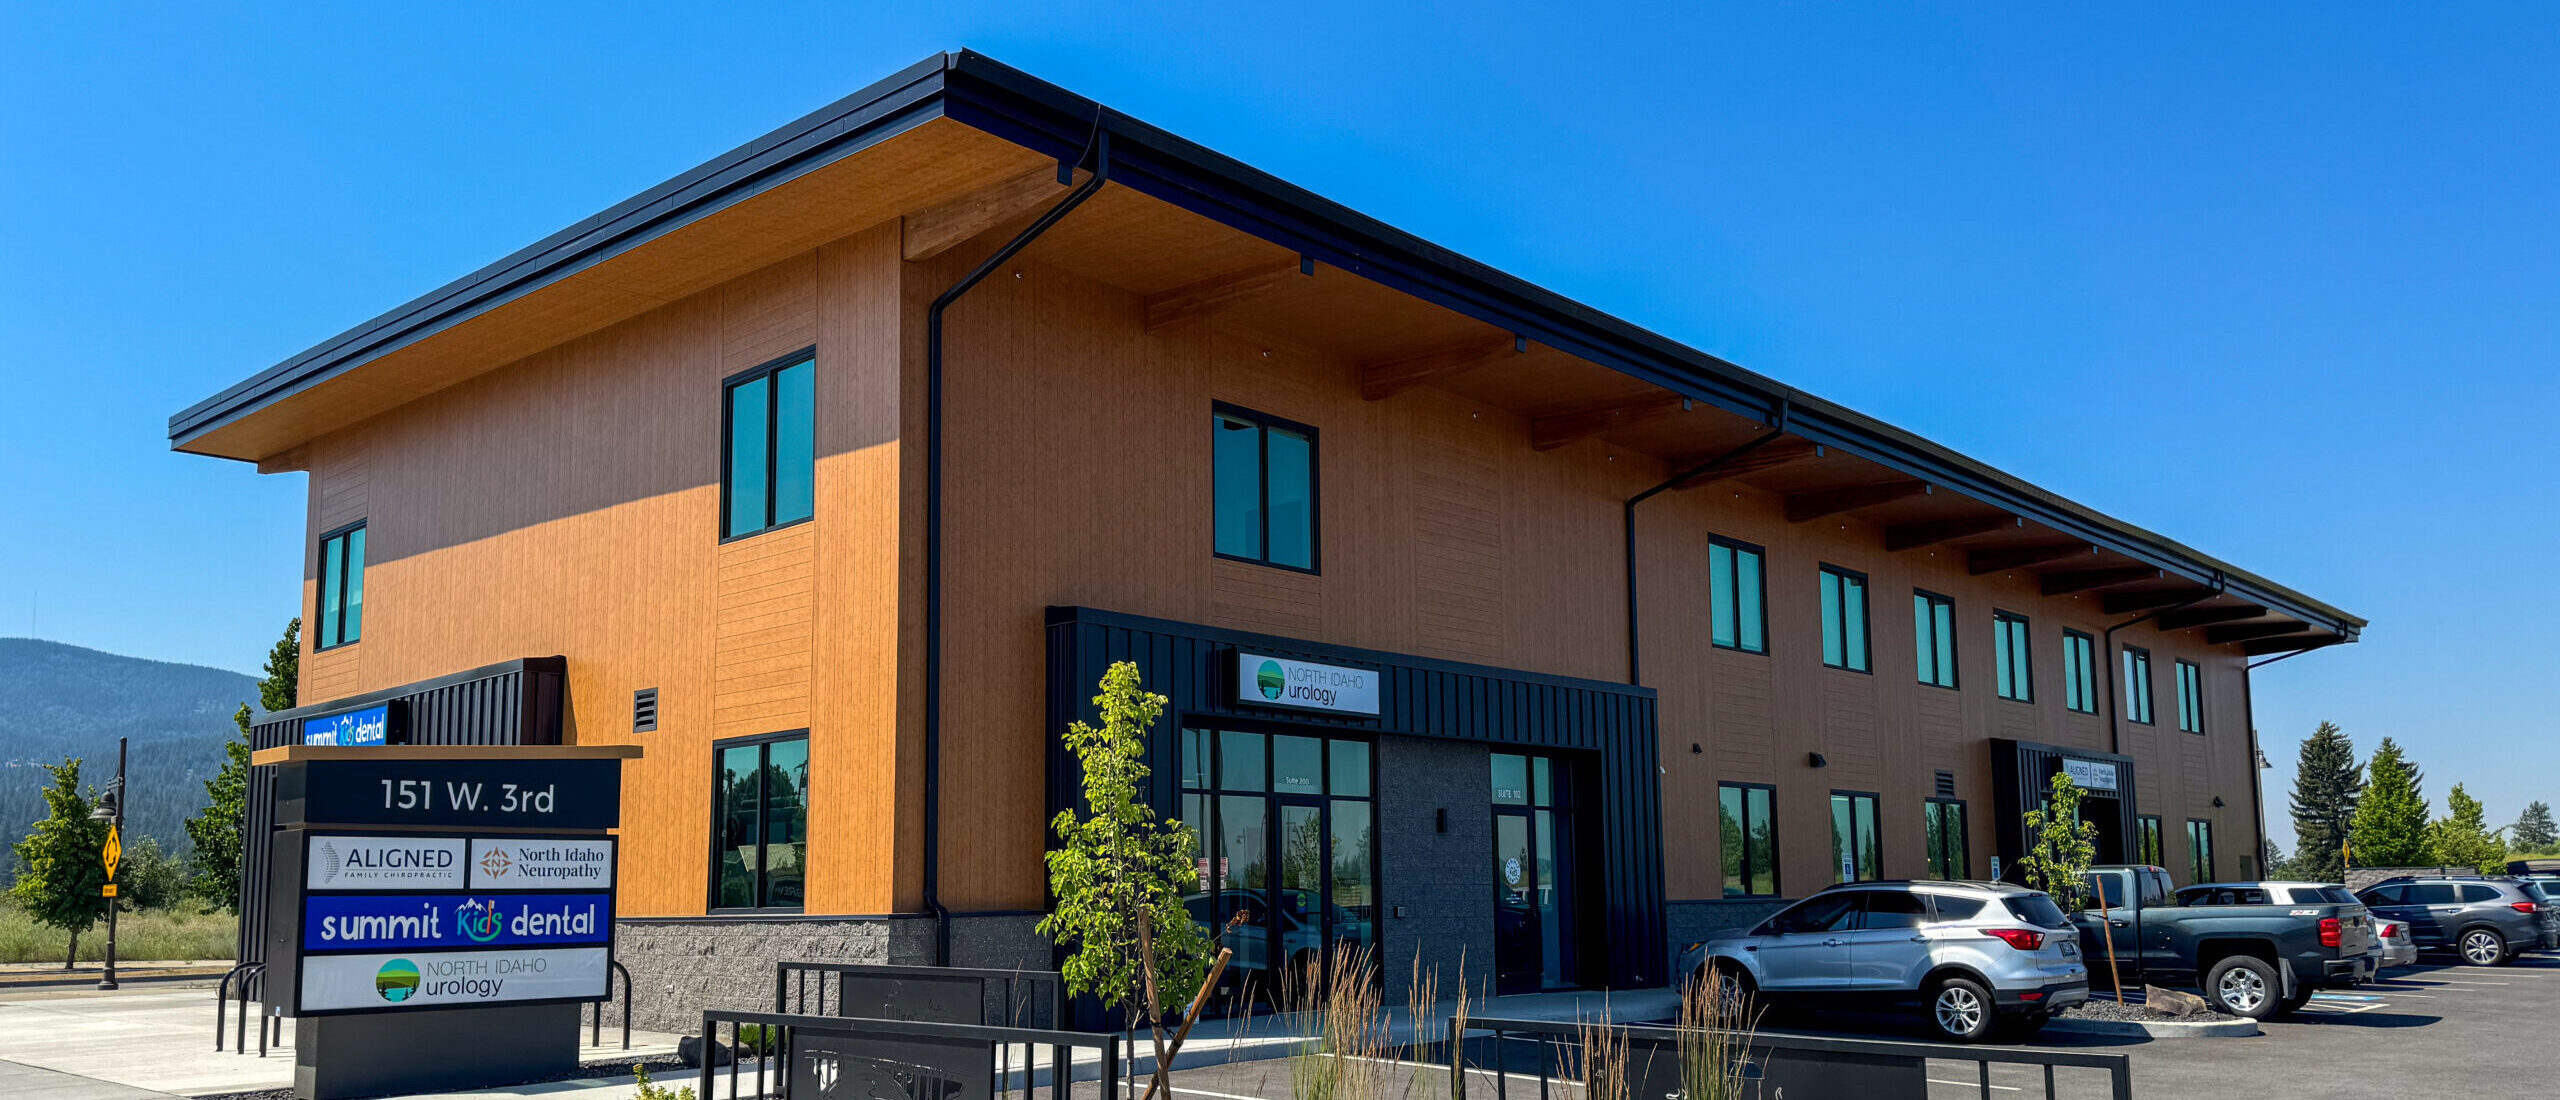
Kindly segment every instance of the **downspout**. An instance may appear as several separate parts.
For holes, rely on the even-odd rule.
[[[1108,136],[1102,111],[1097,109],[1092,137],[1076,163],[1060,163],[1061,183],[1071,176],[1071,170],[1089,159],[1094,167],[1088,180],[934,299],[928,310],[926,355],[928,416],[925,555],[923,903],[935,920],[935,965],[950,965],[951,918],[939,895],[941,623],[944,313],[958,299],[1015,256],[1104,186],[1110,167]]]
[[[2107,627],[2103,632],[2102,651],[2108,653],[2112,667],[2106,681],[2111,685],[2109,719],[2109,753],[2121,756],[2120,725],[2122,720],[2121,685],[2122,663],[2112,640],[2118,630],[2153,620],[2165,613],[2185,608],[2222,594],[2225,587],[2225,579],[2218,569],[2209,589],[2186,600],[2150,611]]]
[[[1785,432],[1790,417],[1791,403],[1781,397],[1772,415],[1768,431],[1627,499],[1624,504],[1624,532],[1628,675],[1630,684],[1641,687],[1636,548],[1636,505],[1761,447]]]

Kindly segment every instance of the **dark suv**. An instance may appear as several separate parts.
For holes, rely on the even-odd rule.
[[[2419,950],[2453,950],[2468,964],[2484,966],[2503,965],[2521,951],[2551,949],[2560,945],[2560,906],[2544,899],[2543,893],[2514,878],[2401,877],[2370,885],[2357,895],[2378,917],[2410,923]]]

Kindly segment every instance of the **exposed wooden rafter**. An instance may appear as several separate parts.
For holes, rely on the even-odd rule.
[[[2174,631],[2209,625],[2264,617],[2269,612],[2262,606],[2245,604],[2226,607],[2201,607],[2165,612],[2153,621],[2156,628],[2163,631]]]
[[[1293,259],[1241,269],[1150,295],[1145,301],[1146,330],[1152,334],[1205,317],[1221,309],[1285,284],[1304,275],[1303,260]]]
[[[1900,551],[1925,547],[1948,541],[2020,526],[2023,521],[2004,513],[1991,515],[1892,525],[1885,531],[1885,544],[1888,551]]]
[[[1973,575],[1984,575],[2091,553],[2094,549],[2085,542],[2051,542],[1973,551],[1968,556],[1968,572]]]
[[[2306,632],[2312,629],[2309,625],[2295,621],[2269,622],[2210,627],[2205,631],[2205,639],[2208,645],[2223,645]]]
[[[1727,479],[1772,470],[1822,456],[1825,452],[1823,447],[1804,440],[1781,438],[1756,448],[1681,483],[1679,489],[1693,489]],[[1714,457],[1710,454],[1688,456],[1669,465],[1675,471],[1689,469]]]
[[[1053,166],[1043,166],[904,217],[902,227],[902,254],[909,261],[927,260],[994,227],[1029,214],[1064,192]],[[1088,174],[1078,170],[1075,177],[1080,181]]]
[[[2244,655],[2253,656],[2268,655],[2314,649],[2346,642],[2348,638],[2330,632],[2254,640],[2240,645]]]
[[[2109,615],[2131,614],[2175,606],[2208,597],[2213,593],[2212,588],[2195,587],[2108,594],[2102,598],[2102,610]]]
[[[1362,367],[1360,384],[1363,398],[1370,401],[1382,400],[1412,387],[1453,377],[1487,364],[1519,353],[1520,343],[1510,336],[1493,339],[1471,341],[1392,361]]]
[[[1530,421],[1531,445],[1537,451],[1553,450],[1592,436],[1620,429],[1682,411],[1689,403],[1676,394],[1659,393],[1646,396],[1536,415]]]
[[[2063,595],[2092,589],[2156,579],[2161,575],[2159,569],[2147,566],[2124,566],[2062,571],[2043,574],[2041,578],[2041,592],[2047,596]]]
[[[1785,518],[1792,523],[1801,523],[1831,515],[1929,493],[1932,489],[1927,482],[1913,480],[1792,493],[1785,497]]]

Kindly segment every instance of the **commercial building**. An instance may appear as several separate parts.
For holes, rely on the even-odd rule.
[[[1508,989],[1661,984],[1672,945],[1845,877],[1986,877],[2023,848],[2016,817],[2061,769],[2092,790],[2103,858],[2164,862],[2180,880],[2258,875],[2260,809],[2248,665],[2356,638],[2361,619],[1876,421],[1527,284],[978,55],[930,59],[239,383],[172,418],[173,447],[310,476],[303,714],[401,698],[410,740],[642,745],[625,778],[621,947],[649,1016],[758,996],[778,956],[1038,965],[1046,821],[1076,789],[1057,742],[1110,660],[1133,660],[1171,704],[1151,751],[1156,806],[1201,828],[1204,920],[1247,914],[1234,942],[1249,974],[1332,940],[1374,943],[1398,973],[1414,955]]]

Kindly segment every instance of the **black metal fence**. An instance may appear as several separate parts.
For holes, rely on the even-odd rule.
[[[1024,1100],[1040,1100],[1044,1084],[1048,1100],[1069,1100],[1081,1054],[1089,1053],[1101,1097],[1113,1097],[1119,1090],[1123,1068],[1120,1035],[947,1022],[712,1010],[702,1014],[703,1051],[694,1094],[699,1100],[812,1100],[849,1096],[890,1096],[921,1100],[992,1100],[1000,1093],[1018,1092]]]
[[[2094,1071],[2075,1094],[2133,1100],[2128,1055],[1762,1033],[1749,1036],[1745,1094],[1775,1100],[1779,1097],[1856,1097],[1860,1100],[1926,1100],[1931,1085],[1976,1087],[1986,1100],[1997,1090],[2025,1095],[2040,1081],[2045,1100],[2059,1100],[2057,1070]],[[1515,1087],[1538,1100],[1593,1100],[1579,1078],[1585,1064],[1607,1064],[1585,1049],[1596,1031],[1608,1031],[1613,1041],[1623,1042],[1627,1100],[1642,1100],[1683,1095],[1679,1028],[1480,1018],[1450,1021],[1450,1100],[1468,1100],[1469,1076],[1491,1074],[1494,1100],[1508,1100]],[[1994,1066],[2024,1067],[2027,1071],[1994,1085]],[[1469,1035],[1481,1036],[1483,1056],[1469,1061]]]
[[[1067,995],[1059,972],[810,961],[781,961],[776,964],[774,1011],[780,1013],[1056,1029],[1067,1026]]]

